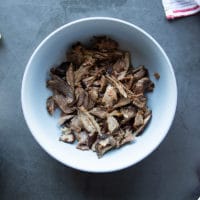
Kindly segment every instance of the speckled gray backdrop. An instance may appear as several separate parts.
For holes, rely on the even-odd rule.
[[[106,200],[116,199],[157,200],[196,200],[200,194],[200,81],[200,15],[169,22],[165,20],[161,0],[106,0],[68,0],[64,1],[58,0],[0,0],[0,31],[3,36],[3,40],[0,44],[0,200],[18,199],[22,200],[35,199],[49,200],[60,199],[79,199],[96,200],[101,199]],[[57,162],[47,155],[34,140],[25,123],[20,105],[20,92],[21,82],[26,63],[34,49],[45,36],[58,27],[73,20],[89,16],[108,16],[117,17],[133,23],[141,27],[153,36],[165,49],[175,69],[178,85],[179,95],[178,106],[175,120],[167,137],[158,149],[146,159],[129,169],[109,174],[95,174],[85,173],[68,168]]]

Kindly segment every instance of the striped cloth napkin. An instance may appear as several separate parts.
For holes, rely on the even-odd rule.
[[[200,0],[162,0],[163,6],[165,11],[166,17],[169,20],[182,17],[193,15],[199,12],[200,12]]]

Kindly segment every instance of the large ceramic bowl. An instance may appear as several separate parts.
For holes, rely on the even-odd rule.
[[[83,171],[94,172],[109,172],[119,170],[135,164],[145,158],[154,150],[155,150],[165,137],[172,123],[175,113],[177,101],[177,87],[174,72],[171,64],[166,54],[159,44],[148,34],[140,28],[130,23],[118,19],[103,17],[94,17],[81,19],[67,24],[59,28],[46,37],[38,46],[32,55],[26,67],[22,84],[21,96],[23,112],[28,126],[33,136],[43,149],[50,155],[57,160],[66,165]],[[46,87],[46,82],[50,67],[61,62],[65,57],[66,50],[70,48],[71,44],[77,41],[87,42],[93,35],[107,35],[119,42],[121,48],[130,51],[132,56],[132,61],[135,66],[141,64],[146,66],[150,73],[151,78],[155,83],[155,88],[154,92],[148,95],[149,100],[148,104],[153,113],[152,119],[147,127],[141,136],[137,137],[136,142],[125,146],[117,150],[111,151],[100,159],[97,158],[96,154],[91,151],[83,151],[76,149],[74,145],[59,142],[60,131],[57,124],[58,116],[50,117],[46,110],[46,99],[51,93]],[[160,73],[160,79],[156,81],[153,75],[154,71]]]

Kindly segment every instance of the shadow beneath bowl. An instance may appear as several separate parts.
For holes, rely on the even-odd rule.
[[[158,170],[159,162],[155,155],[154,157],[150,156],[151,157],[144,160],[146,161],[141,162],[136,165],[120,171],[109,173],[91,173],[83,172],[68,168],[63,167],[64,173],[59,172],[66,185],[70,184],[72,191],[71,191],[74,196],[75,192],[79,197],[79,198],[88,199],[130,199],[130,197],[147,195],[152,199],[157,199],[159,195],[159,191],[157,190],[160,180],[160,176],[158,176]],[[141,194],[142,189],[144,188],[145,193]],[[155,182],[157,184],[151,184]]]

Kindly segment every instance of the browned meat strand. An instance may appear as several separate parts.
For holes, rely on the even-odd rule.
[[[121,50],[117,42],[112,39],[105,36],[96,36],[91,40],[91,44],[86,46],[79,42],[73,45],[66,55],[67,62],[63,62],[59,66],[51,68],[50,73],[50,78],[47,82],[47,87],[52,90],[52,95],[48,98],[46,104],[47,110],[51,116],[58,107],[61,111],[61,116],[58,123],[62,126],[60,140],[67,143],[73,143],[77,140],[77,148],[83,150],[92,150],[96,152],[99,158],[103,156],[108,150],[119,148],[125,144],[130,143],[142,132],[152,117],[152,112],[148,109],[146,93],[154,91],[154,83],[150,80],[148,70],[143,66],[133,67],[131,63],[131,56],[129,52]],[[159,74],[155,72],[154,76],[158,79],[160,78]]]

